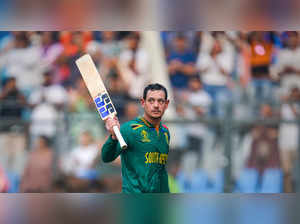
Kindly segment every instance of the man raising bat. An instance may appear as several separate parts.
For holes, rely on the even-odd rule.
[[[119,121],[116,117],[112,118],[110,117],[105,120],[106,128],[111,134],[105,143],[102,148],[102,160],[105,162],[111,162],[121,155],[122,171],[122,192],[127,193],[169,193],[168,180],[168,175],[166,169],[166,164],[168,156],[170,136],[168,128],[161,123],[162,116],[168,107],[169,102],[166,88],[159,84],[150,84],[144,89],[143,96],[141,100],[141,104],[144,110],[143,116],[135,119],[123,124],[120,129],[123,137],[127,145],[127,149],[122,149],[118,143],[113,127],[115,126],[120,127]]]

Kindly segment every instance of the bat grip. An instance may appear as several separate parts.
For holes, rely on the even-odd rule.
[[[126,149],[127,147],[127,145],[122,136],[118,127],[119,126],[113,126],[113,129],[116,136],[119,142],[122,149]]]

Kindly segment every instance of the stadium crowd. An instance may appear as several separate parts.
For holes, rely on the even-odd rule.
[[[295,166],[297,159],[299,128],[295,121],[298,117],[300,110],[298,103],[300,99],[300,53],[299,32],[294,31],[280,32],[234,32],[161,32],[160,36],[165,54],[165,61],[178,120],[183,119],[194,120],[198,122],[177,125],[173,131],[176,136],[177,144],[172,145],[169,164],[169,181],[172,192],[224,192],[224,168],[228,162],[224,155],[224,133],[220,127],[209,122],[213,120],[226,121],[230,116],[235,122],[250,121],[235,128],[230,137],[233,143],[231,149],[232,171],[235,182],[232,192],[295,192]],[[143,45],[143,32],[73,32],[61,31],[59,32],[0,32],[0,192],[119,192],[121,187],[120,170],[120,159],[109,165],[101,163],[99,155],[106,133],[83,81],[75,64],[75,59],[88,52],[93,58],[105,82],[122,123],[140,115],[141,110],[138,100],[145,85],[151,81],[152,62],[149,53]],[[197,119],[208,119],[203,122]],[[279,120],[289,121],[279,123]],[[267,123],[261,121],[276,121]]]

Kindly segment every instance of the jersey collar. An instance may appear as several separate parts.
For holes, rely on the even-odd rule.
[[[139,119],[139,120],[144,123],[147,127],[154,128],[156,127],[153,125],[144,118],[144,117],[141,116],[137,118]],[[159,127],[161,130],[162,125],[160,121]]]

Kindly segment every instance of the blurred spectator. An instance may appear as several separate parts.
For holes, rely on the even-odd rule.
[[[203,90],[203,87],[199,77],[195,76],[191,77],[188,84],[189,88],[185,97],[185,100],[187,105],[185,111],[185,116],[188,118],[196,121],[198,118],[205,117],[209,112],[210,107],[212,103],[212,99],[207,92]],[[196,123],[187,125],[188,149],[196,151],[200,154],[203,148],[203,144],[207,137],[208,128],[204,125],[200,123]]]
[[[300,58],[299,35],[296,31],[287,32],[287,36],[284,42],[286,47],[278,50],[277,61],[272,67],[274,76],[280,80],[281,96],[284,96],[288,94],[292,87],[296,86],[300,89],[300,63],[299,65]]]
[[[54,35],[57,33],[53,32],[45,31],[46,32],[41,32],[41,42],[39,47],[41,60],[42,65],[46,71],[47,71],[51,70],[53,74],[53,83],[57,83],[61,82],[59,75],[59,68],[56,64],[56,61],[63,51],[64,50],[63,45],[58,42],[55,42]]]
[[[72,144],[76,143],[79,136],[83,130],[89,130],[96,139],[100,141],[105,137],[103,125],[96,125],[94,121],[99,120],[100,116],[96,111],[95,104],[90,96],[88,91],[83,80],[84,79],[78,79],[74,88],[70,88],[69,93],[69,111],[72,112],[72,116],[69,116],[68,122],[69,120],[70,129],[69,131],[71,139]]]
[[[37,31],[26,31],[26,35],[29,41],[30,41],[30,45],[34,47],[39,46],[41,42],[41,37],[39,32]]]
[[[56,134],[58,123],[58,113],[55,107],[51,104],[45,101],[45,96],[43,96],[40,103],[36,105],[32,111],[31,118],[30,132],[31,136],[31,143],[33,143],[38,136],[43,135],[44,135],[53,140]]]
[[[76,67],[75,60],[79,57],[86,52],[86,48],[88,43],[92,40],[92,36],[90,36],[86,33],[77,31],[75,32],[61,32],[60,38],[61,42],[63,45],[64,49],[63,51],[58,58],[57,57],[56,63],[59,67],[60,71],[60,79],[62,84],[67,87],[74,87],[75,84],[77,80],[80,76],[78,68]]]
[[[264,100],[270,100],[272,96],[272,86],[270,74],[270,71],[269,71],[272,60],[273,52],[274,52],[273,45],[266,37],[267,33],[268,32],[256,31],[250,34],[249,38],[251,49],[251,74],[252,78],[251,85],[251,94],[253,99],[257,102]]]
[[[123,84],[122,79],[115,74],[116,75],[111,75],[108,79],[108,87],[110,96],[113,103],[115,107],[119,117],[121,120],[124,119],[125,113],[126,104],[131,100],[129,95],[124,87],[124,82]]]
[[[65,110],[68,103],[68,94],[66,90],[61,86],[57,84],[53,84],[53,73],[50,71],[46,71],[44,74],[44,79],[43,83],[40,87],[33,91],[29,98],[29,105],[33,108],[31,116],[31,121],[32,121],[30,129],[32,140],[31,138],[31,142],[34,142],[35,138],[40,135],[45,135],[50,138],[54,138],[59,127],[63,127],[62,123],[58,128],[58,120],[63,114],[64,108]]]
[[[70,98],[69,107],[69,111],[74,112],[88,112],[94,110],[95,105],[94,104],[93,100],[91,98],[84,82],[83,79],[78,79],[74,88],[70,88],[69,91],[69,100]]]
[[[228,88],[228,85],[231,80],[230,76],[233,69],[233,59],[228,53],[224,51],[220,41],[216,39],[210,52],[210,54],[206,54],[206,53],[199,55],[197,63],[197,67],[201,75],[202,80],[204,85],[204,89],[210,94],[213,100],[212,110],[211,111],[212,115],[224,116],[224,107],[225,103],[227,103],[230,98],[230,92]]]
[[[126,39],[127,49],[123,51],[120,55],[120,61],[119,65],[120,73],[124,82],[128,89],[129,96],[134,99],[140,99],[142,96],[142,89],[147,85],[150,80],[150,76],[151,72],[150,67],[149,57],[147,53],[140,45],[140,33],[133,32],[128,35]]]
[[[53,83],[53,73],[49,70],[44,73],[44,80],[41,86],[31,93],[29,100],[29,104],[33,107],[35,106],[44,101],[56,107],[56,109],[61,110],[68,102],[68,94],[65,89],[61,86]]]
[[[198,33],[202,33],[201,32],[189,31],[182,32],[174,31],[162,31],[161,34],[162,39],[165,49],[166,54],[168,57],[170,53],[174,51],[174,48],[177,46],[174,46],[174,39],[178,36],[184,36],[184,37],[186,40],[187,48],[191,49],[195,53],[197,53],[198,47],[200,46],[198,41],[197,38]]]
[[[24,193],[34,193],[51,192],[53,183],[54,173],[54,168],[56,167],[55,160],[55,156],[53,151],[50,145],[50,139],[44,136],[40,136],[36,141],[33,149],[30,153],[21,181],[20,191]]]
[[[175,93],[175,95],[177,90],[183,90],[188,88],[188,80],[189,76],[197,74],[196,73],[195,63],[196,61],[196,55],[189,47],[188,49],[187,41],[185,37],[185,36],[179,34],[179,35],[175,37],[173,41],[174,49],[175,50],[171,51],[169,55],[167,60],[168,64],[168,69],[170,77],[171,84],[174,89]]]
[[[1,32],[0,43],[0,53],[1,51],[0,55],[7,52],[7,51],[13,47],[15,32],[17,31],[13,31],[11,32],[7,31],[5,32]],[[18,30],[17,32],[19,32]]]
[[[176,160],[171,162],[168,166],[168,178],[170,193],[181,193],[181,190],[179,185],[176,179],[177,175],[180,170],[180,161]]]
[[[101,53],[108,59],[112,59],[118,57],[123,47],[120,41],[117,41],[117,32],[111,31],[103,31],[101,34],[101,40],[102,40],[100,45]]]
[[[21,91],[24,91],[29,94],[32,89],[40,85],[42,80],[42,67],[40,61],[40,55],[38,49],[35,47],[30,46],[30,42],[25,32],[19,32],[15,34],[14,43],[14,47],[9,49],[6,53],[0,56],[0,68],[5,68],[7,77],[15,77],[17,81],[17,85]]]
[[[117,67],[117,61],[121,52],[121,49],[122,51],[124,46],[123,46],[120,41],[117,41],[117,32],[109,31],[103,31],[101,34],[101,43],[95,42],[97,41],[92,41],[88,46],[88,52],[93,46],[93,48],[98,50],[99,52],[99,59],[101,58],[100,68],[100,72],[102,76],[106,80],[107,76],[114,75],[119,73],[119,71]]]
[[[126,121],[129,121],[139,116],[139,110],[140,108],[138,103],[134,101],[130,101],[126,104],[125,109],[124,119],[126,119]]]
[[[9,187],[9,181],[3,169],[0,166],[0,193],[6,193],[8,191]]]
[[[200,50],[203,43],[203,31],[199,31],[195,33],[195,35],[194,39],[192,43],[192,50],[193,48],[197,56],[200,52]]]
[[[247,162],[247,168],[253,168],[257,170],[261,176],[265,170],[269,168],[280,168],[280,160],[278,142],[278,129],[277,125],[271,124],[272,125],[264,124],[256,124],[251,131],[253,140],[252,141],[250,155]],[[274,112],[269,104],[262,104],[260,111],[261,119],[266,120],[270,119],[275,118]]]
[[[20,120],[22,117],[22,113],[27,103],[25,98],[16,85],[16,78],[11,77],[7,79],[3,88],[0,94],[0,115],[2,119],[5,119],[10,118]],[[9,127],[4,125],[3,129],[7,131]]]
[[[240,32],[233,34],[228,34],[229,36],[228,37],[234,46],[237,54],[236,71],[236,77],[234,77],[237,82],[240,86],[241,88],[245,88],[249,84],[251,77],[251,69],[250,65],[251,53],[251,49],[250,45],[247,40],[248,38],[248,33],[246,32],[240,31]]]
[[[99,148],[98,147],[95,143],[93,138],[90,132],[86,131],[79,136],[79,142],[78,146],[74,148],[68,157],[67,156],[64,162],[63,160],[64,167],[62,167],[67,174],[72,174],[80,178],[81,177],[88,176],[90,171],[95,167],[96,160],[100,152]]]
[[[295,161],[297,157],[297,153],[299,146],[299,125],[296,123],[281,123],[279,131],[279,146],[281,151],[282,163],[283,168],[285,175],[285,192],[293,192],[292,175],[292,171],[294,167]],[[300,112],[300,108],[299,104],[300,98],[300,91],[298,87],[295,87],[291,89],[290,93],[283,103],[281,107],[281,119],[285,121],[295,121],[299,118]]]
[[[23,131],[24,125],[22,122],[22,113],[26,105],[26,99],[21,93],[16,86],[16,78],[8,78],[5,83],[4,87],[0,93],[0,142],[1,148],[0,152],[1,154],[0,159],[1,163],[6,170],[12,172],[21,172],[22,167],[20,159],[24,156],[24,151],[26,146],[26,142],[25,135],[22,131]]]

